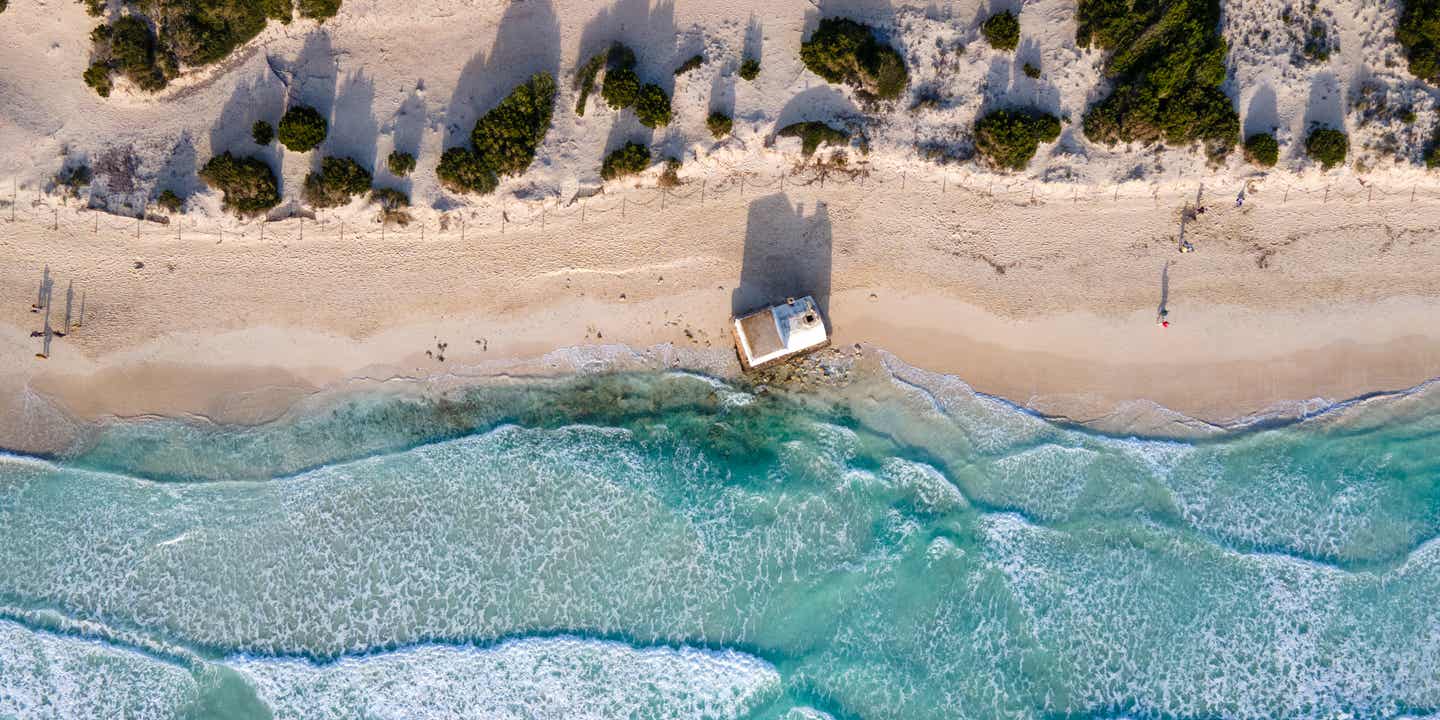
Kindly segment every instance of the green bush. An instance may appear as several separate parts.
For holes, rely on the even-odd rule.
[[[371,187],[372,175],[351,158],[325,157],[322,161],[320,171],[308,173],[304,181],[303,194],[305,201],[316,208],[329,208],[345,205],[355,196],[363,193]]]
[[[297,0],[299,14],[304,17],[321,21],[335,16],[338,12],[341,5],[341,0]]]
[[[453,192],[487,194],[494,191],[498,184],[498,176],[480,158],[478,154],[466,147],[452,147],[444,152],[437,167],[437,176],[443,187]]]
[[[678,76],[690,72],[702,66],[705,57],[701,54],[696,54],[688,59],[675,69],[673,75]]]
[[[83,76],[85,83],[94,90],[101,97],[108,97],[112,91],[111,68],[103,63],[95,63],[88,67]]]
[[[104,15],[106,8],[106,4],[105,0],[77,0],[84,5],[88,14],[93,17],[100,17]]]
[[[993,48],[1003,51],[1012,51],[1018,46],[1020,31],[1018,19],[1014,14],[1007,10],[990,16],[982,25],[982,34]]]
[[[1028,77],[1032,79],[1036,79],[1040,78],[1042,73],[1040,68],[1028,62],[1023,64],[1023,73]]]
[[[754,81],[758,76],[761,69],[761,65],[758,59],[751,57],[745,57],[741,63],[738,73],[741,78],[747,81]]]
[[[1440,142],[1433,138],[1424,153],[1424,160],[1427,168],[1433,169],[1440,166]]]
[[[728,135],[732,132],[733,124],[732,117],[722,112],[716,111],[711,113],[707,118],[707,127],[714,138],[719,139]]]
[[[1273,133],[1264,132],[1253,134],[1247,137],[1244,143],[1244,153],[1247,160],[1260,167],[1273,167],[1278,161],[1278,143]]]
[[[652,84],[646,84],[640,88],[635,102],[634,111],[641,124],[652,129],[668,125],[672,116],[671,99],[659,86]]]
[[[308,152],[321,144],[328,135],[328,123],[315,109],[302,105],[295,105],[288,109],[281,119],[278,129],[278,139],[288,149],[295,152]]]
[[[601,170],[601,177],[605,180],[610,180],[629,175],[637,174],[644,171],[650,165],[650,155],[649,148],[642,144],[628,142],[622,147],[612,152],[604,158]]]
[[[1402,10],[1396,32],[1397,39],[1405,50],[1410,73],[1432,84],[1440,83],[1440,0],[1402,0]]]
[[[251,157],[237,158],[227,152],[210,159],[198,174],[208,185],[223,192],[223,207],[243,216],[259,214],[279,204],[281,200],[275,175],[269,166],[260,160]]]
[[[1219,31],[1220,0],[1175,0],[1171,2],[1128,3],[1121,0],[1079,0],[1077,41],[1081,46],[1097,45],[1112,52],[1105,65],[1105,74],[1113,83],[1112,93],[1089,108],[1082,124],[1087,139],[1104,144],[1162,141],[1173,146],[1202,141],[1213,158],[1229,154],[1239,139],[1239,119],[1232,102],[1220,87],[1225,80],[1227,46]]]
[[[1344,162],[1348,149],[1348,138],[1344,132],[1329,128],[1317,128],[1311,132],[1306,141],[1306,149],[1309,156],[1321,163],[1322,169],[1327,170]]]
[[[634,105],[640,90],[639,78],[632,69],[624,67],[607,70],[601,95],[612,109],[620,110]]]
[[[848,143],[850,135],[846,131],[833,128],[823,122],[815,121],[810,121],[791,124],[778,130],[776,134],[781,137],[796,137],[802,140],[802,153],[805,157],[809,157],[818,149],[821,144],[836,145],[844,145]]]
[[[88,165],[81,164],[63,168],[54,178],[55,184],[67,195],[73,197],[78,196],[80,189],[91,184],[93,177],[91,169]]]
[[[822,20],[810,39],[801,44],[801,59],[807,68],[829,82],[850,84],[863,96],[883,100],[898,98],[908,84],[908,74],[902,57],[892,48],[879,42],[868,26],[844,18],[827,18]]]
[[[165,189],[159,195],[156,200],[156,204],[163,209],[171,213],[177,213],[182,210],[184,201],[176,193],[169,189]]]
[[[269,123],[263,120],[255,122],[252,128],[252,138],[256,145],[267,146],[274,140],[274,127]]]
[[[977,151],[993,168],[1018,171],[1025,169],[1035,154],[1039,143],[1053,141],[1059,136],[1061,128],[1059,119],[1052,115],[1034,111],[1012,110],[997,110],[989,113],[975,123],[975,139]]]
[[[593,56],[582,66],[576,72],[576,83],[578,90],[578,96],[575,110],[576,116],[583,116],[588,98],[593,90],[596,78],[600,70],[604,66],[609,51],[598,53]]]
[[[289,22],[292,15],[291,0],[149,0],[142,5],[161,32],[162,44],[173,49],[179,61],[189,65],[204,65],[220,61],[241,45],[257,36],[266,26],[268,18]]]
[[[374,188],[371,192],[371,200],[377,203],[386,211],[395,211],[410,207],[410,198],[406,193],[398,189],[386,188]]]
[[[554,78],[549,73],[537,73],[524,83],[517,87],[493,109],[480,118],[471,134],[475,152],[498,176],[519,175],[527,170],[550,127],[553,112],[556,89]]]
[[[416,165],[416,159],[414,155],[396,150],[391,152],[387,159],[387,167],[392,174],[398,177],[405,177],[415,169]]]

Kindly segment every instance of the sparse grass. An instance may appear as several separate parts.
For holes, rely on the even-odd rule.
[[[410,205],[410,198],[406,193],[400,190],[391,188],[372,188],[371,193],[371,201],[379,205],[381,209],[379,220],[383,223],[407,226],[412,219],[407,209]]]
[[[852,85],[864,97],[882,100],[898,98],[908,84],[908,73],[903,59],[897,51],[876,39],[871,28],[851,20],[840,18],[827,18],[822,20],[810,39],[801,44],[801,58],[807,69],[829,82]]]
[[[1107,144],[1138,142],[1182,145],[1203,141],[1211,158],[1221,158],[1232,150],[1239,137],[1239,119],[1232,102],[1221,88],[1226,76],[1227,44],[1219,32],[1220,0],[1172,0],[1168,2],[1129,3],[1124,0],[1079,0],[1077,11],[1077,43],[1083,46],[1095,45],[1113,52],[1105,64],[1105,75],[1114,82],[1111,94],[1090,107],[1084,118],[1084,133],[1091,141]]]
[[[778,130],[776,135],[780,137],[796,137],[801,139],[802,145],[802,155],[808,158],[823,144],[835,146],[844,145],[848,143],[850,136],[848,132],[831,127],[823,122],[815,121],[810,121],[791,124]]]
[[[1244,155],[1248,161],[1258,166],[1267,168],[1272,167],[1278,162],[1278,143],[1273,133],[1264,132],[1253,134],[1247,137],[1244,144]]]
[[[993,168],[1019,171],[1025,169],[1035,154],[1040,142],[1052,142],[1058,137],[1061,129],[1059,117],[1035,111],[1011,110],[997,110],[989,113],[975,123],[976,150]]]
[[[601,178],[607,181],[643,172],[650,165],[650,155],[649,148],[645,145],[632,142],[627,142],[624,146],[612,152],[604,158],[601,169]]]
[[[732,133],[733,125],[733,119],[728,115],[719,111],[714,111],[708,116],[706,121],[707,127],[715,139],[720,139]]]
[[[665,160],[665,165],[660,175],[657,180],[657,186],[664,188],[670,188],[679,186],[681,182],[678,176],[678,172],[682,165],[680,160],[671,157]]]
[[[304,105],[296,105],[289,108],[282,117],[278,129],[278,138],[281,144],[293,152],[307,152],[319,146],[328,135],[328,123],[315,109]]]
[[[1013,51],[1018,45],[1020,33],[1018,18],[1007,10],[995,14],[986,19],[982,25],[981,30],[988,43],[995,49],[1003,51]]]
[[[675,69],[673,75],[679,76],[687,73],[699,68],[704,62],[704,56],[701,54],[696,54],[688,59]]]
[[[199,176],[210,186],[223,192],[223,207],[243,216],[260,214],[279,204],[281,199],[276,178],[270,167],[260,160],[250,157],[237,158],[227,151],[219,156],[212,157],[200,171]]]
[[[1327,170],[1344,162],[1348,151],[1348,136],[1342,131],[1330,128],[1317,128],[1310,133],[1306,141],[1306,151],[1310,157],[1321,163],[1322,169]]]

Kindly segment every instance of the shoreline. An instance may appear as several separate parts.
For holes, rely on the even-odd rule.
[[[296,238],[231,238],[219,243],[111,232],[80,234],[21,223],[0,225],[0,249],[18,260],[0,269],[0,357],[11,369],[0,381],[6,416],[20,419],[32,395],[50,397],[77,419],[187,414],[238,423],[264,422],[304,395],[350,382],[497,372],[553,372],[564,347],[670,348],[649,353],[721,377],[739,372],[726,326],[736,306],[801,287],[821,301],[838,348],[868,345],[1036,413],[1102,429],[1130,427],[1135,415],[1155,406],[1220,427],[1260,414],[1304,414],[1305,408],[1416,386],[1440,375],[1440,285],[1440,207],[1388,198],[1367,206],[1290,198],[1256,188],[1243,208],[1217,207],[1185,230],[1197,253],[1174,252],[1181,205],[1158,207],[1155,199],[1122,199],[1107,205],[1001,203],[980,192],[806,186],[723,202],[594,218],[510,229],[509,233],[345,239],[319,231]],[[69,281],[88,298],[85,327],[57,342],[49,360],[35,359],[40,316],[29,311],[43,267],[50,268],[60,306]],[[26,449],[24,420],[0,429],[0,446]],[[1154,321],[1163,300],[1173,326],[1162,330]]]

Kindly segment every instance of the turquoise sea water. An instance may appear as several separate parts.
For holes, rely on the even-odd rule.
[[[807,397],[755,394],[685,373],[630,373],[495,385],[433,395],[370,392],[309,402],[284,419],[253,429],[175,421],[118,422],[95,430],[61,458],[0,457],[0,718],[1109,718],[1382,718],[1440,714],[1440,414],[1429,391],[1335,410],[1307,421],[1189,441],[1109,437],[1055,425],[973,393],[961,383],[894,364],[893,374]]]

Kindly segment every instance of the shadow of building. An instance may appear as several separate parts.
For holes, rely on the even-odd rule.
[[[787,298],[811,295],[827,320],[832,268],[832,228],[825,202],[817,203],[808,215],[803,204],[792,205],[786,194],[778,193],[753,200],[748,208],[745,240],[739,282],[732,294],[732,314],[737,315],[763,307],[784,302]]]

